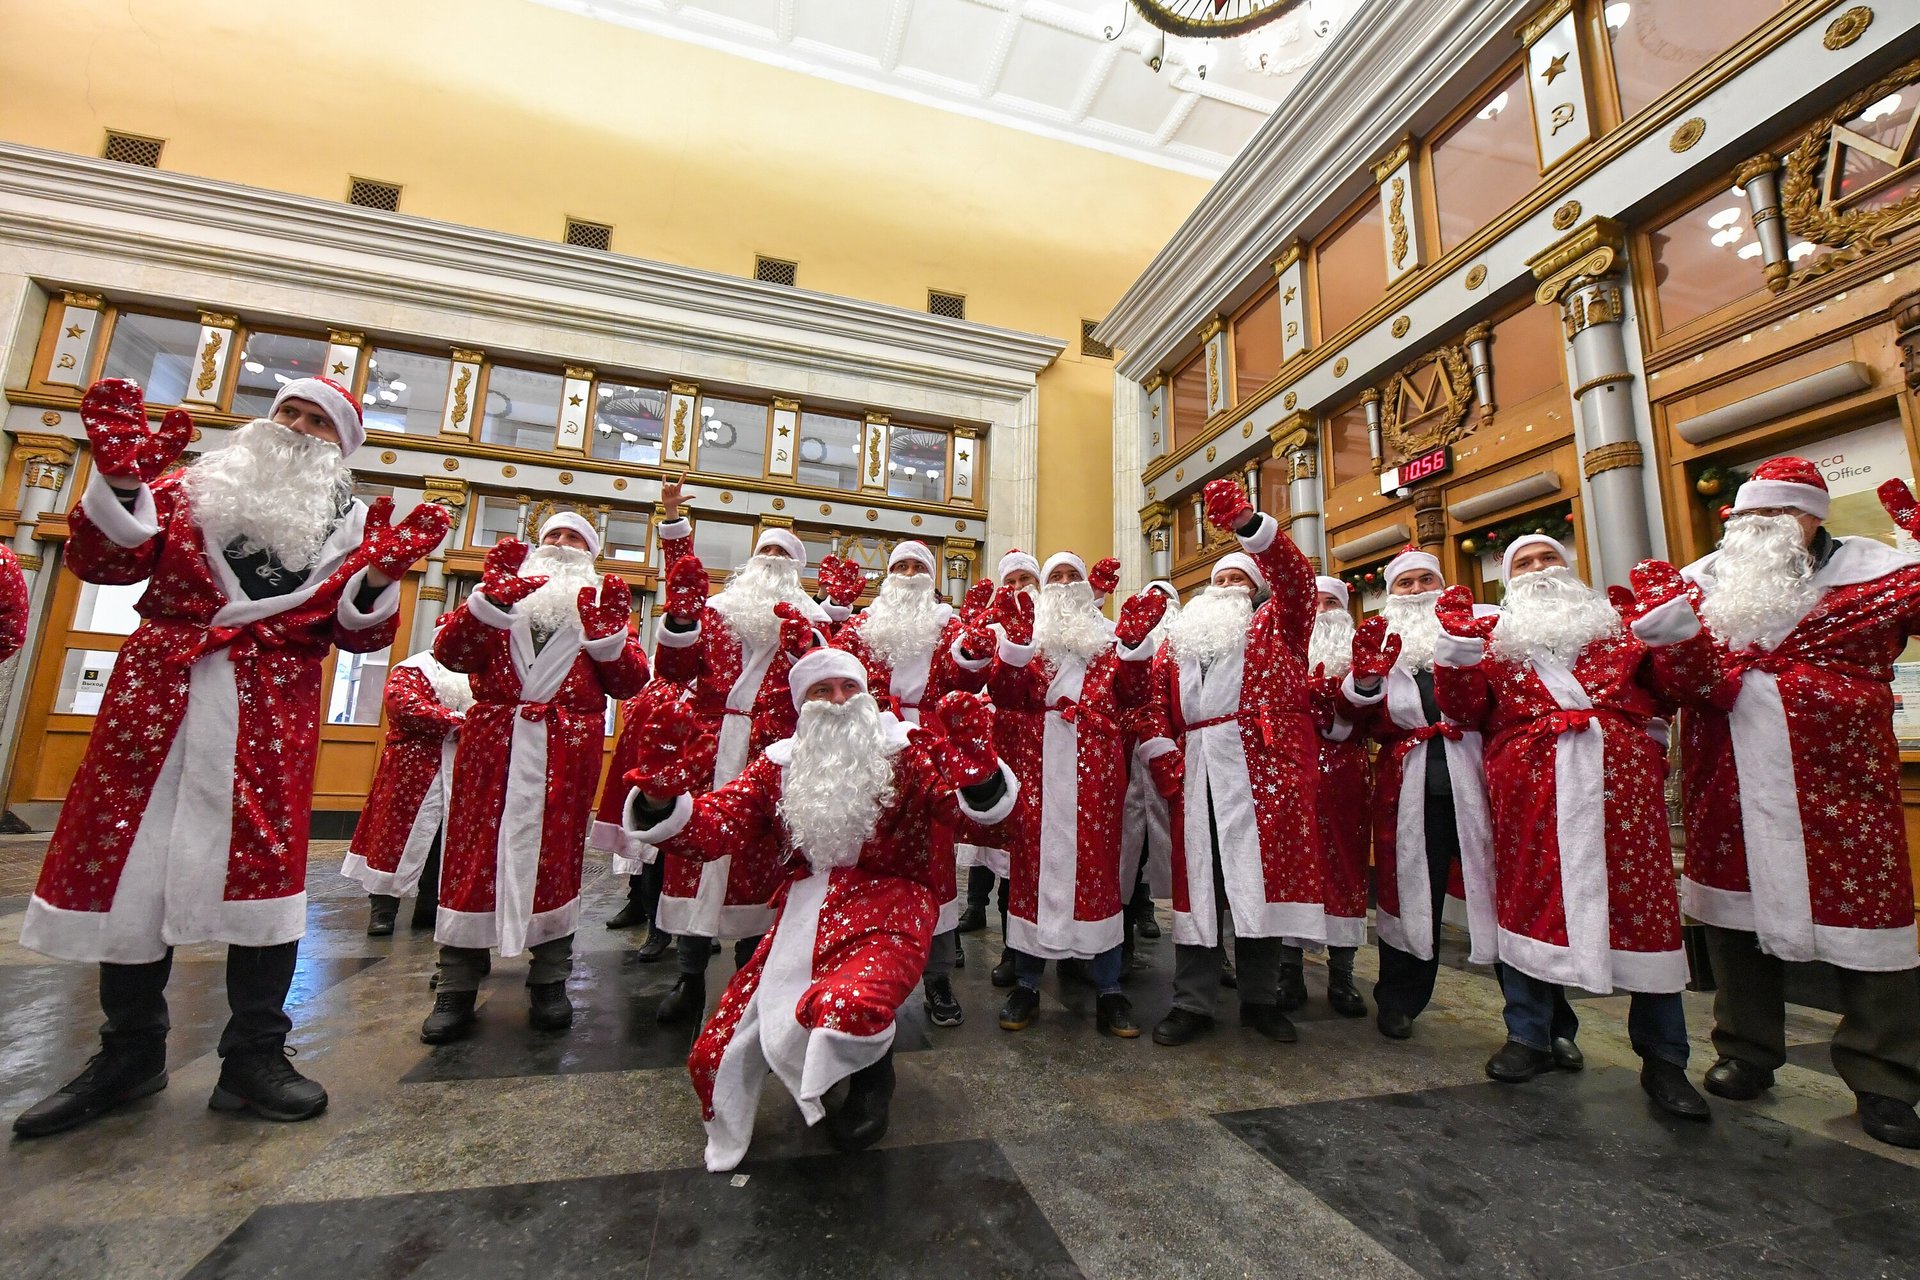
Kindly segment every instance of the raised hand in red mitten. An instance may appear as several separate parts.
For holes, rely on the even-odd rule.
[[[1623,615],[1629,614],[1634,606],[1634,594],[1627,588],[1616,584],[1608,586],[1606,592],[1608,600],[1615,610]]]
[[[102,379],[92,384],[83,397],[80,409],[95,469],[109,480],[153,482],[177,459],[191,441],[194,425],[190,413],[178,407],[166,413],[157,431],[149,427],[143,393],[138,383],[124,379]]]
[[[818,645],[818,639],[812,622],[793,603],[782,601],[774,605],[774,612],[781,620],[779,635],[779,647],[792,658],[799,658]]]
[[[528,543],[510,536],[497,542],[485,558],[480,589],[486,598],[503,608],[508,608],[535,591],[548,580],[544,577],[523,578],[517,575],[530,550]]]
[[[1032,644],[1034,628],[1034,603],[1032,597],[1024,591],[1002,590],[994,598],[994,620],[1002,629],[1008,641],[1013,645],[1024,646]]]
[[[999,758],[993,741],[994,711],[985,698],[957,690],[943,696],[934,709],[935,718],[944,730],[944,737],[937,739],[937,756],[948,779],[957,787],[975,786],[991,778],[999,770]]]
[[[1152,757],[1148,763],[1151,782],[1160,798],[1171,800],[1180,793],[1184,782],[1184,752],[1176,748]]]
[[[1397,635],[1388,635],[1386,618],[1377,616],[1367,621],[1356,633],[1352,647],[1351,676],[1356,686],[1373,686],[1391,671],[1401,652],[1401,638]]]
[[[1884,482],[1875,490],[1882,505],[1897,526],[1913,537],[1920,538],[1920,507],[1906,481],[1895,477]]]
[[[1148,590],[1136,594],[1124,602],[1114,635],[1120,644],[1129,649],[1136,648],[1145,641],[1162,619],[1168,602],[1159,592]]]
[[[1243,485],[1238,481],[1227,478],[1219,478],[1207,483],[1202,491],[1208,521],[1217,528],[1231,532],[1246,524],[1254,510]]]
[[[361,547],[369,569],[378,572],[391,581],[401,579],[411,566],[439,546],[450,526],[450,515],[446,508],[436,503],[422,503],[416,506],[399,525],[392,524],[393,502],[390,496],[380,496],[369,508],[364,525]]]
[[[589,641],[603,639],[626,630],[632,618],[631,592],[627,583],[618,574],[606,574],[597,594],[592,588],[581,588],[577,598],[577,609],[585,638]]]
[[[831,603],[837,606],[851,606],[866,586],[865,574],[858,564],[834,555],[827,555],[820,563],[817,578],[820,586]]]
[[[983,579],[974,583],[965,593],[958,614],[963,623],[984,625],[991,620],[991,612],[995,592],[993,582]]]
[[[1629,573],[1633,594],[1633,603],[1627,614],[1628,624],[1636,622],[1651,612],[1675,599],[1689,594],[1689,583],[1671,563],[1662,560],[1648,559],[1637,563]]]
[[[1088,581],[1091,589],[1097,598],[1111,594],[1119,586],[1120,561],[1112,556],[1097,561],[1089,572]]]
[[[1436,616],[1443,630],[1453,635],[1466,638],[1480,638],[1473,613],[1474,602],[1470,592],[1465,586],[1456,585],[1447,588],[1441,593],[1436,603]]]
[[[669,699],[653,708],[637,733],[640,746],[634,768],[624,775],[624,781],[653,801],[687,793],[711,784],[718,739],[683,700]]]
[[[708,599],[711,583],[703,564],[696,557],[688,556],[675,561],[667,570],[667,613],[676,620],[690,622],[699,616]]]

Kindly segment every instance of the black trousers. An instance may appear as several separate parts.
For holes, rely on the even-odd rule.
[[[662,893],[664,876],[660,858],[656,857],[654,861],[645,865],[640,872],[629,875],[628,899],[636,904],[650,923],[656,918],[658,903]]]
[[[990,868],[982,865],[974,865],[968,869],[968,877],[966,889],[966,899],[968,906],[984,909],[988,906],[992,893],[996,877]]]
[[[1412,1019],[1430,1003],[1439,966],[1438,947],[1447,888],[1452,866],[1461,856],[1453,799],[1450,792],[1426,795],[1425,831],[1427,863],[1431,898],[1434,958],[1423,960],[1381,941],[1379,945],[1379,976],[1374,992],[1380,1011],[1400,1013]],[[1404,779],[1402,785],[1423,785],[1422,779]]]
[[[704,975],[711,959],[713,938],[683,934],[675,936],[675,950],[678,973],[689,976]],[[752,936],[734,941],[736,969],[744,967],[757,948],[763,935]]]
[[[230,1016],[218,1044],[218,1055],[279,1052],[293,1024],[284,1009],[297,962],[298,941],[264,947],[228,946],[226,981]],[[102,1046],[144,1052],[162,1050],[171,1024],[165,994],[173,957],[171,948],[163,959],[145,964],[100,964],[99,996],[106,1021],[102,1029]]]
[[[439,880],[441,865],[441,847],[442,831],[434,835],[419,882],[411,922],[412,928],[431,928],[436,924]]]

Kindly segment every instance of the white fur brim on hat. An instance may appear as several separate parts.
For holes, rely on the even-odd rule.
[[[269,418],[289,399],[299,399],[316,405],[325,413],[340,437],[339,446],[343,455],[351,455],[364,441],[366,432],[358,407],[336,387],[318,378],[298,378],[282,384],[275,396],[269,411]]]
[[[1157,590],[1172,602],[1178,603],[1180,598],[1177,588],[1168,580],[1158,579],[1147,582],[1142,590]]]
[[[1038,578],[1040,567],[1035,557],[1023,551],[1013,550],[1003,555],[997,564],[996,580],[1003,584],[1008,575],[1015,572],[1026,572]]]
[[[859,659],[845,650],[822,647],[813,650],[794,663],[790,668],[788,681],[792,700],[796,709],[803,705],[807,691],[821,681],[831,679],[851,679],[857,681],[864,692],[868,689],[866,669]]]
[[[542,542],[550,532],[562,529],[575,533],[586,542],[589,554],[598,556],[601,546],[599,533],[592,523],[578,513],[564,510],[553,513],[542,523],[538,536]]]
[[[902,561],[913,561],[922,565],[930,575],[937,572],[936,562],[930,549],[922,542],[915,540],[905,540],[895,545],[889,555],[888,564],[889,571]]]
[[[756,540],[754,549],[757,554],[770,546],[775,547],[784,552],[792,559],[803,566],[808,562],[804,546],[796,535],[784,528],[772,527],[762,531]]]
[[[1789,508],[1804,512],[1823,521],[1829,516],[1830,496],[1826,490],[1810,485],[1804,485],[1785,481],[1748,479],[1737,490],[1733,511],[1738,513],[1760,508]]]
[[[1043,566],[1039,575],[1044,583],[1050,577],[1055,569],[1064,565],[1073,567],[1083,581],[1087,578],[1087,568],[1083,559],[1073,552],[1063,551],[1050,556]]]
[[[1389,562],[1385,571],[1385,581],[1390,589],[1398,577],[1407,572],[1426,569],[1445,580],[1438,558],[1429,552],[1414,549],[1404,551]]]
[[[1562,561],[1570,564],[1572,559],[1563,543],[1556,539],[1544,534],[1535,533],[1521,536],[1513,541],[1504,552],[1502,562],[1502,579],[1511,581],[1513,560],[1518,552],[1530,546],[1546,546],[1551,548],[1561,557]]]
[[[1265,592],[1270,590],[1269,584],[1253,558],[1244,552],[1234,551],[1222,556],[1215,562],[1210,579],[1224,569],[1237,569],[1245,573],[1256,585],[1260,591]]]
[[[1316,589],[1319,593],[1332,596],[1339,600],[1342,607],[1348,607],[1350,600],[1349,588],[1346,583],[1335,577],[1319,574],[1316,578]]]

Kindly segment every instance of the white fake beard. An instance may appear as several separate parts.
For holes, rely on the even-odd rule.
[[[1439,591],[1431,591],[1410,595],[1387,595],[1382,612],[1387,621],[1389,634],[1400,636],[1401,650],[1395,666],[1415,672],[1430,669],[1433,663],[1434,650],[1440,631],[1436,610]]]
[[[1168,628],[1167,640],[1176,658],[1181,661],[1198,661],[1204,666],[1231,652],[1244,648],[1253,611],[1250,591],[1246,587],[1209,585],[1200,596],[1190,602],[1177,621]]]
[[[722,591],[709,602],[745,647],[762,650],[773,645],[779,636],[780,619],[774,614],[774,606],[784,600],[812,617],[812,604],[800,585],[800,566],[788,557],[756,553],[734,571]]]
[[[429,650],[421,654],[412,664],[427,677],[439,702],[449,710],[464,714],[474,703],[470,679],[466,674],[452,671],[439,662]]]
[[[1114,642],[1107,621],[1094,605],[1091,587],[1084,581],[1048,584],[1041,587],[1036,610],[1034,638],[1041,656],[1067,654],[1085,663]]]
[[[889,573],[883,580],[873,604],[865,611],[858,631],[875,655],[890,668],[897,669],[905,662],[915,662],[931,654],[944,626],[941,603],[935,598],[933,579],[927,574],[904,575]]]
[[[1713,568],[1714,584],[1706,593],[1700,615],[1707,626],[1735,652],[1758,646],[1770,650],[1776,647],[1813,606],[1822,592],[1812,581],[1814,567],[1796,516],[1785,514],[1776,516],[1737,515],[1729,521]]]
[[[351,496],[353,477],[337,445],[295,432],[268,419],[256,419],[234,430],[227,446],[205,455],[186,469],[182,482],[192,515],[212,545],[223,549],[238,540],[245,555],[265,550],[287,569],[303,571],[311,567]]]
[[[1344,677],[1351,668],[1352,645],[1356,628],[1348,609],[1328,609],[1316,615],[1309,642],[1308,671],[1323,667],[1327,676],[1337,680]]]
[[[1502,614],[1493,631],[1488,649],[1495,658],[1515,664],[1531,664],[1542,659],[1570,668],[1589,643],[1621,635],[1623,626],[1619,615],[1606,596],[1578,578],[1570,567],[1557,566],[1520,575],[1508,581]]]
[[[557,545],[540,545],[530,550],[519,571],[519,577],[545,577],[548,581],[517,604],[517,612],[529,619],[536,633],[549,637],[565,625],[579,625],[578,592],[584,588],[600,589],[602,580],[595,570],[594,557],[583,550]]]
[[[885,751],[885,735],[878,706],[871,694],[861,693],[840,704],[821,701],[804,703],[800,709],[790,759],[783,769],[777,811],[793,847],[804,855],[815,872],[856,865],[863,845],[874,835],[880,818],[895,796],[893,759]]]

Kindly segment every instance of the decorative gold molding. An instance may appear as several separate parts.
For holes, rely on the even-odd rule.
[[[483,352],[456,347],[451,350],[451,359],[456,362],[461,362],[475,364],[483,363],[485,358]]]
[[[1200,329],[1198,337],[1201,342],[1209,342],[1225,331],[1226,321],[1224,317],[1216,316]]]
[[[1530,45],[1536,41],[1571,10],[1573,0],[1554,0],[1527,20],[1515,33],[1523,45]]]
[[[1578,200],[1569,200],[1556,208],[1551,217],[1551,224],[1555,230],[1564,231],[1572,227],[1580,217],[1583,207]]]
[[[1706,123],[1703,117],[1693,116],[1681,123],[1668,140],[1669,151],[1676,153],[1683,153],[1689,150],[1701,140],[1706,130]]]
[[[1620,371],[1601,375],[1584,381],[1572,389],[1570,398],[1577,401],[1587,392],[1609,384],[1632,381],[1634,376],[1631,372]]]
[[[1290,411],[1294,410],[1298,403],[1298,393],[1290,390],[1284,397],[1282,403],[1283,409]]]
[[[64,436],[16,432],[13,456],[21,461],[23,485],[58,493],[77,454],[77,442]]]
[[[230,330],[237,327],[237,317],[233,315],[208,311],[201,311],[198,316],[201,323],[209,327],[226,329]]]
[[[446,601],[448,595],[447,590],[444,586],[421,585],[418,590],[418,598],[422,600],[439,603]]]
[[[42,413],[40,420],[43,426],[56,427],[60,425],[62,419],[59,413],[50,410]]]
[[[1577,334],[1596,325],[1622,321],[1625,316],[1623,291],[1617,282],[1606,280],[1585,283],[1568,292],[1561,301],[1564,331],[1567,340],[1570,344]]]
[[[1488,268],[1483,264],[1477,264],[1468,271],[1464,281],[1465,288],[1470,291],[1478,290],[1484,283],[1488,274]]]
[[[1889,308],[1888,315],[1895,332],[1895,340],[1901,351],[1906,385],[1909,390],[1920,392],[1920,291],[1915,291],[1896,299]]]
[[[502,477],[510,479],[518,476],[517,467],[511,464],[502,466],[501,471]]]
[[[78,307],[85,309],[100,310],[104,305],[101,295],[75,291],[62,291],[61,298],[64,305]]]
[[[330,329],[328,335],[329,344],[362,348],[365,343],[365,336],[357,332],[334,330]]]
[[[591,368],[569,365],[564,368],[565,378],[570,379],[592,381],[595,376],[595,371]]]
[[[1173,512],[1170,504],[1155,501],[1148,503],[1139,509],[1139,519],[1143,532],[1149,533],[1169,527],[1173,519]]]
[[[1404,208],[1406,193],[1406,183],[1404,178],[1396,176],[1392,179],[1388,200],[1387,215],[1392,245],[1391,251],[1393,268],[1397,272],[1402,271],[1411,246],[1409,230]]]
[[[1537,281],[1536,302],[1542,305],[1556,303],[1571,281],[1583,276],[1600,277],[1613,271],[1625,253],[1625,228],[1617,220],[1597,215],[1542,252],[1526,260],[1526,264]]]
[[[1387,454],[1403,459],[1444,444],[1452,444],[1473,430],[1467,414],[1476,392],[1467,354],[1462,345],[1446,344],[1417,359],[1394,374],[1381,390],[1381,436],[1384,462]],[[1434,372],[1424,383],[1416,380],[1428,369]]]
[[[32,572],[38,572],[43,566],[43,557],[37,553],[16,554],[16,562],[23,571]]]
[[[1391,335],[1396,339],[1405,337],[1410,328],[1410,317],[1403,314],[1394,320],[1390,329]]]
[[[470,405],[469,395],[473,378],[473,368],[467,365],[461,365],[453,390],[453,404],[450,420],[455,427],[460,427],[466,421]]]
[[[1836,129],[1890,93],[1920,79],[1920,58],[1907,62],[1845,100],[1839,108],[1814,125],[1784,158],[1780,203],[1789,233],[1835,250],[1812,258],[1789,278],[1793,286],[1822,276],[1885,247],[1895,229],[1920,217],[1920,188],[1894,203],[1874,208],[1837,208],[1826,199],[1825,184],[1833,179],[1829,170],[1839,163]]]
[[[1622,441],[1595,446],[1583,455],[1582,464],[1584,474],[1589,480],[1607,471],[1630,467],[1638,468],[1644,466],[1644,456],[1641,444],[1637,441]]]
[[[1313,415],[1304,411],[1298,411],[1289,415],[1268,430],[1272,458],[1283,458],[1291,450],[1314,447],[1316,441],[1316,421]]]
[[[1461,343],[1468,345],[1491,338],[1492,325],[1488,322],[1483,321],[1470,326],[1461,336]]]
[[[1350,365],[1347,357],[1342,356],[1334,362],[1333,369],[1333,374],[1335,378],[1344,377]]]
[[[1410,156],[1413,143],[1413,138],[1409,135],[1400,139],[1386,155],[1372,166],[1376,185],[1385,184],[1388,179]]]
[[[1762,152],[1746,160],[1733,171],[1732,180],[1735,185],[1744,186],[1755,178],[1778,170],[1780,163],[1779,158],[1771,152]]]
[[[1843,12],[1828,25],[1823,37],[1823,46],[1830,51],[1838,51],[1854,44],[1871,24],[1874,16],[1873,11],[1868,6],[1854,6]]]
[[[1218,348],[1209,341],[1205,351],[1205,359],[1208,390],[1208,409],[1209,417],[1214,411],[1213,406],[1220,400],[1220,381],[1218,363]]]
[[[1150,396],[1155,393],[1167,382],[1164,374],[1157,372],[1148,377],[1141,385]]]
[[[215,327],[208,335],[206,346],[200,353],[200,362],[194,389],[202,397],[209,395],[217,378],[216,358],[231,330]]]
[[[772,400],[772,407],[777,411],[784,411],[796,413],[800,412],[800,402],[795,399],[776,397]]]
[[[1414,490],[1412,500],[1415,522],[1415,541],[1425,549],[1437,549],[1446,539],[1446,516],[1440,488],[1436,485],[1428,485]]]
[[[1281,274],[1301,260],[1304,250],[1304,245],[1302,241],[1296,239],[1274,260],[1273,267],[1276,276]]]

